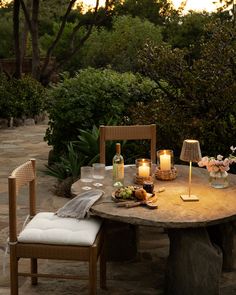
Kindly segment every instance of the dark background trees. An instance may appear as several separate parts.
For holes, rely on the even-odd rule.
[[[32,73],[35,78],[48,85],[51,75],[62,71],[66,69],[72,72],[77,70],[82,67],[90,66],[101,67],[110,64],[115,69],[123,71],[136,69],[134,65],[128,66],[118,66],[122,57],[129,63],[136,58],[134,52],[139,50],[135,42],[131,44],[135,37],[131,37],[128,43],[124,40],[123,36],[130,34],[125,32],[127,26],[118,29],[116,19],[122,16],[129,16],[131,24],[133,19],[135,24],[135,17],[139,17],[145,25],[148,21],[153,24],[153,28],[157,27],[162,33],[163,39],[174,47],[180,48],[191,47],[195,48],[192,52],[193,58],[197,58],[199,49],[199,41],[203,32],[204,27],[213,17],[220,17],[226,19],[231,17],[228,11],[220,11],[215,14],[192,12],[185,16],[181,15],[181,9],[178,11],[173,8],[170,0],[143,0],[139,1],[129,0],[122,1],[116,0],[106,0],[106,6],[101,8],[95,7],[84,14],[82,6],[78,6],[75,0],[40,0],[36,1],[28,0],[21,0],[17,1],[13,1],[5,7],[0,8],[1,19],[4,25],[0,27],[0,36],[4,43],[0,50],[1,58],[17,55],[18,74],[21,72],[21,65],[22,61],[25,56],[32,57]],[[110,35],[103,32],[107,32],[117,36],[114,41],[113,48],[118,48],[122,42],[126,42],[128,51],[122,54],[116,50],[111,58],[109,51],[101,57],[96,54],[93,41],[83,50],[93,31],[97,32],[97,39],[104,39],[96,43],[109,43]],[[15,30],[14,39],[6,36],[13,36],[13,29],[11,33],[9,27],[14,24],[8,19],[14,9],[21,9],[14,14],[15,24],[16,29],[17,23],[17,16],[19,13],[19,33]],[[226,6],[232,6],[232,0],[222,1]],[[88,56],[85,52],[94,53],[93,59]],[[150,34],[146,36],[143,34],[142,40],[149,38]],[[15,51],[11,41],[15,39]],[[138,26],[135,33],[138,34]],[[91,58],[91,64],[87,63]],[[140,40],[139,45],[144,42]],[[123,26],[123,22],[118,25]],[[93,61],[98,59],[98,63]]]
[[[141,72],[146,75],[157,83],[162,91],[162,94],[156,104],[156,108],[150,106],[149,109],[158,109],[157,116],[159,121],[168,116],[169,128],[167,128],[167,122],[163,126],[161,138],[165,138],[166,132],[166,128],[171,131],[170,135],[176,138],[172,143],[179,143],[179,149],[181,142],[177,138],[185,139],[183,138],[194,137],[199,139],[202,146],[203,152],[216,154],[220,150],[227,153],[229,148],[235,140],[236,124],[235,126],[236,110],[235,92],[236,90],[236,32],[231,22],[222,22],[218,19],[205,26],[199,45],[198,59],[188,59],[192,54],[192,47],[182,49],[178,48],[171,48],[167,44],[159,45],[147,44],[145,48],[140,54],[140,58]],[[163,85],[163,80],[167,83]]]
[[[21,7],[25,21],[25,25],[22,30],[25,38],[27,40],[26,36],[29,31],[30,35],[30,39],[32,60],[32,76],[44,84],[48,84],[48,83],[53,72],[57,71],[76,54],[92,32],[93,27],[97,21],[99,0],[96,1],[96,5],[92,13],[88,12],[89,17],[81,13],[81,8],[76,7],[77,10],[80,17],[74,19],[73,25],[70,32],[70,36],[68,44],[66,48],[64,48],[65,52],[63,60],[58,60],[52,61],[53,52],[62,36],[63,32],[72,9],[75,5],[76,0],[66,1],[50,1],[50,5],[55,7],[54,13],[58,6],[59,7],[67,2],[67,7],[61,16],[61,9],[59,9],[59,14],[55,13],[59,18],[59,23],[58,30],[55,35],[55,37],[45,52],[45,57],[43,63],[40,65],[40,60],[41,54],[40,54],[39,31],[39,20],[40,10],[46,2],[43,1],[25,1],[21,0],[17,1],[13,1],[13,20],[15,48],[16,68],[17,77],[21,77],[22,59],[21,51],[24,51],[24,43],[20,48],[20,24],[19,19]],[[81,31],[83,28],[83,35],[78,39],[77,33]],[[49,8],[49,17],[52,12]],[[54,17],[56,22],[58,17]]]
[[[119,113],[120,123],[129,124],[154,123],[158,125],[159,147],[173,148],[178,155],[182,140],[190,136],[199,139],[204,153],[213,154],[220,152],[228,152],[229,146],[236,145],[234,139],[236,135],[235,84],[235,53],[236,49],[235,34],[235,16],[232,9],[232,1],[224,1],[230,10],[220,10],[213,13],[201,12],[193,12],[183,15],[172,7],[170,1],[141,0],[141,1],[126,0],[122,2],[118,0],[107,1],[105,8],[95,8],[83,13],[82,6],[74,7],[74,2],[65,0],[35,1],[39,6],[32,6],[32,1],[20,0],[15,7],[14,21],[15,27],[15,50],[12,43],[13,37],[12,4],[0,8],[1,19],[0,36],[0,54],[2,58],[17,57],[21,61],[24,57],[33,57],[32,75],[48,87],[51,75],[56,72],[58,80],[62,77],[59,84],[55,84],[52,92],[48,95],[50,104],[48,110],[51,119],[47,140],[56,146],[60,140],[53,141],[53,137],[63,138],[63,129],[50,105],[56,105],[56,115],[66,117],[66,126],[75,130],[72,137],[68,136],[67,141],[73,140],[80,132],[81,127],[91,131],[96,117],[96,110],[92,108],[114,98],[119,102],[126,96],[127,102],[125,108],[121,107]],[[105,92],[103,88],[105,82],[95,84],[96,92],[94,89],[93,80],[104,77],[104,69],[115,70],[116,74],[130,72],[134,73],[141,82],[144,74],[153,81],[152,87],[141,91],[137,83],[133,83],[129,91],[132,97],[126,95],[126,86],[114,88],[115,74],[104,80],[108,84]],[[90,103],[89,118],[85,123],[78,118],[79,111],[73,106],[74,101],[79,106],[82,101]],[[74,86],[75,75],[80,82],[78,75],[87,71],[92,82],[84,81],[80,89]],[[105,112],[110,113],[107,108],[100,121],[108,122]],[[66,88],[72,84],[77,97]],[[83,92],[87,88],[94,91]],[[17,8],[20,2],[19,15]]]

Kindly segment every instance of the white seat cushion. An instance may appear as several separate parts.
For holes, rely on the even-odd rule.
[[[62,218],[58,216],[51,212],[41,212],[34,216],[34,217],[27,225],[21,233],[19,234],[18,241],[24,243],[37,243],[46,244],[69,245],[74,245],[87,246],[92,245],[101,226],[102,221],[94,217],[90,217],[89,219],[80,219],[80,220],[73,218]]]

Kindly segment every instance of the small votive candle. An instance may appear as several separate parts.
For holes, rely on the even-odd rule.
[[[173,158],[173,151],[171,150],[159,150],[157,153],[157,167],[162,171],[166,171],[170,170],[174,167]]]

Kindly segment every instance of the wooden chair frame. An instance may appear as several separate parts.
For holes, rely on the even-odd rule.
[[[152,163],[156,163],[156,127],[155,123],[150,125],[141,125],[119,126],[107,126],[101,125],[99,129],[100,131],[100,161],[101,163],[105,163],[106,159],[105,155],[106,151],[105,148],[106,144],[106,141],[113,140],[150,140],[151,154],[151,159]]]
[[[10,259],[10,275],[11,295],[18,295],[18,276],[30,276],[32,285],[37,285],[37,277],[61,278],[68,279],[78,279],[81,277],[69,275],[39,274],[37,271],[37,259],[49,259],[64,260],[87,261],[89,264],[89,295],[96,294],[97,282],[97,261],[100,257],[100,288],[106,288],[106,262],[104,248],[105,248],[104,241],[105,241],[103,228],[102,226],[92,246],[53,245],[47,244],[36,244],[22,243],[17,240],[17,216],[16,211],[17,205],[17,196],[20,188],[25,184],[29,184],[29,214],[31,218],[36,214],[36,187],[35,160],[31,159],[14,170],[8,179],[9,193],[9,237]],[[31,271],[28,273],[18,273],[18,262],[20,258],[29,258],[31,261]]]

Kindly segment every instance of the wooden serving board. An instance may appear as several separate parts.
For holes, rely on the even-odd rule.
[[[127,199],[118,198],[115,196],[115,192],[113,192],[112,195],[112,199],[117,205],[119,207],[131,208],[142,205],[146,205],[149,208],[154,209],[158,207],[157,202],[157,196],[154,194],[148,194],[148,198],[147,200]]]

